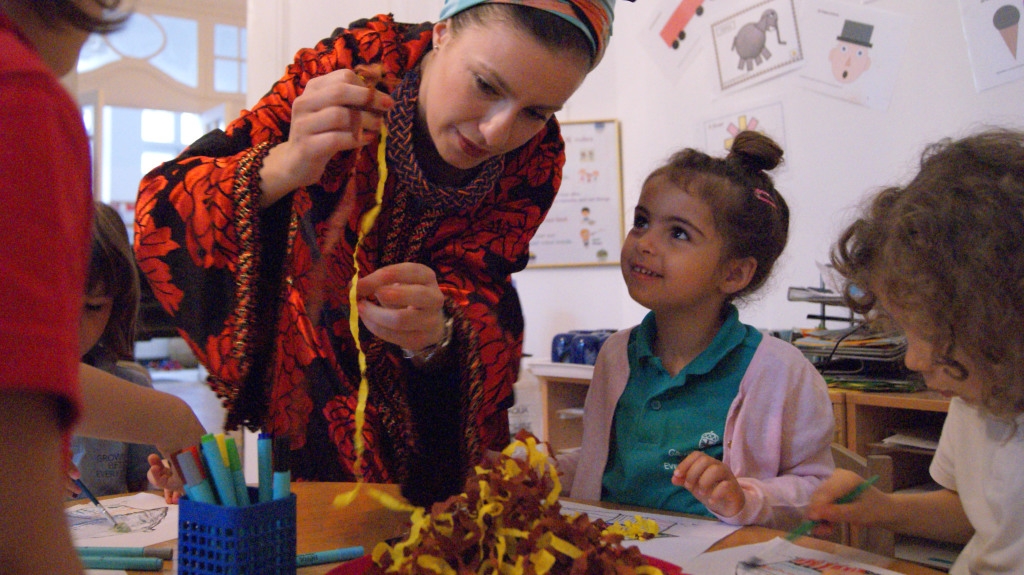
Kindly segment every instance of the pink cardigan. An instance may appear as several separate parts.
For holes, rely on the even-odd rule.
[[[728,412],[725,428],[723,459],[737,478],[747,500],[738,515],[718,518],[729,524],[758,524],[787,529],[800,521],[810,496],[818,484],[832,473],[834,466],[831,450],[834,422],[831,404],[823,378],[795,347],[767,334],[756,350]],[[627,346],[631,329],[616,332],[605,342],[599,355],[584,407],[582,446],[578,453],[559,457],[559,467],[564,472],[563,487],[575,499],[600,500],[602,476],[607,462],[612,422],[616,405],[629,379]]]

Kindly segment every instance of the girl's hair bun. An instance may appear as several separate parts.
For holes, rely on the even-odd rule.
[[[739,133],[735,138],[726,161],[736,162],[752,171],[772,170],[782,162],[783,150],[770,138],[758,132],[748,130]]]

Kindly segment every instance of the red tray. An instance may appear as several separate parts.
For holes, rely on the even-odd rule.
[[[372,562],[372,558],[368,555],[346,562],[331,570],[327,575],[361,575],[368,569]],[[683,575],[680,568],[673,564],[663,560],[645,555],[645,557],[649,564],[660,569],[666,575]]]

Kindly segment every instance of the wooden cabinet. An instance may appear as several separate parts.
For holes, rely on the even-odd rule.
[[[541,439],[547,441],[556,454],[561,451],[580,446],[582,435],[582,410],[589,385],[593,375],[593,366],[589,365],[562,363],[532,363],[529,368],[539,381],[540,387],[542,418]]]
[[[928,427],[941,425],[949,408],[949,399],[934,391],[927,391],[908,393],[894,393],[851,391],[845,391],[846,431],[846,447],[862,455],[867,455],[872,446],[899,429],[914,427]]]

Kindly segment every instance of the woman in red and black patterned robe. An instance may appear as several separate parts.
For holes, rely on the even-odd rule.
[[[522,7],[489,0],[448,0],[438,24],[405,25],[385,16],[359,21],[299,55],[271,91],[224,130],[211,132],[143,178],[136,209],[136,254],[153,290],[211,376],[209,382],[227,407],[227,428],[243,426],[291,438],[291,473],[298,480],[400,482],[409,500],[423,504],[459,491],[466,473],[488,448],[501,449],[509,440],[507,413],[521,356],[523,317],[510,275],[527,265],[528,244],[559,188],[564,146],[553,115],[599,59],[609,34],[612,0],[557,0],[575,11],[575,22],[547,9],[552,0],[527,0]],[[360,371],[349,325],[349,292],[360,217],[372,207],[381,170],[377,156],[381,120],[386,126],[386,174],[381,211],[358,251],[360,336],[369,388],[363,431],[365,450],[360,471],[354,442]],[[551,39],[543,39],[526,28],[522,18],[547,25]]]

